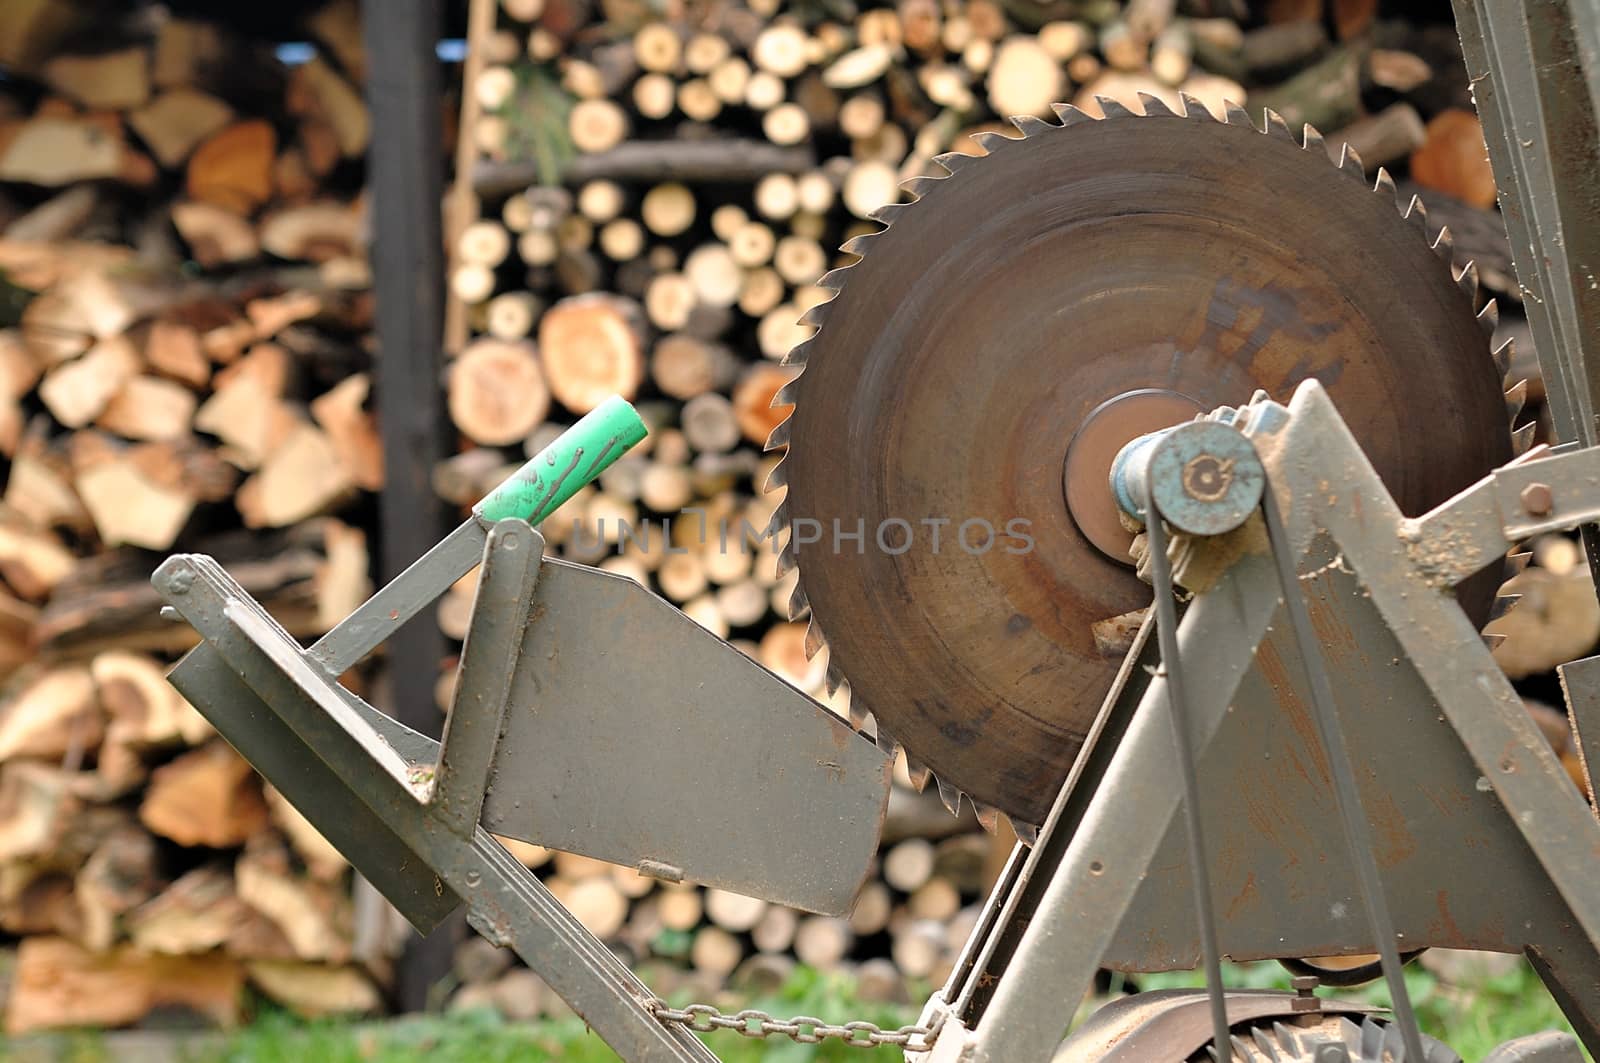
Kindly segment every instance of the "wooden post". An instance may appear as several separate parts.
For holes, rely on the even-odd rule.
[[[383,133],[373,138],[367,167],[374,201],[372,266],[376,301],[376,332],[382,353],[377,406],[389,468],[379,503],[381,530],[380,575],[390,581],[433,545],[445,533],[445,515],[428,479],[432,466],[446,455],[440,374],[445,274],[440,206],[442,191],[439,69],[434,49],[441,30],[440,0],[365,0],[362,24],[370,67],[366,93],[374,127]],[[392,709],[398,721],[429,735],[439,735],[441,720],[431,694],[447,644],[430,614],[426,620],[402,627],[388,643]],[[407,946],[398,968],[395,995],[405,1010],[424,1010],[432,986],[448,973],[460,922],[453,920]]]

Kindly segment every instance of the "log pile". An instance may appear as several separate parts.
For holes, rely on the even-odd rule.
[[[61,37],[48,51],[9,56],[0,105],[0,271],[10,298],[0,320],[0,454],[7,468],[0,510],[0,933],[22,938],[5,1015],[7,1031],[138,1022],[154,1009],[180,1008],[226,1024],[241,1017],[246,987],[307,1010],[372,1010],[381,1004],[373,977],[355,965],[347,867],[164,680],[167,663],[194,640],[186,625],[162,620],[148,575],[170,550],[214,551],[294,634],[316,635],[360,603],[371,589],[363,498],[383,485],[383,461],[370,410],[372,320],[361,191],[367,128],[355,3],[334,0],[306,23],[317,53],[292,68],[274,59],[273,46],[208,23],[150,16],[102,26],[72,3],[51,5]],[[0,37],[21,48],[23,26],[4,25]],[[6,6],[14,21],[45,5]]]

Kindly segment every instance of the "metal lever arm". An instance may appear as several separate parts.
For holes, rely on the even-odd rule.
[[[1600,519],[1600,446],[1553,455],[1546,451],[1532,451],[1522,459],[1501,468],[1424,515],[1403,521],[1398,534],[1411,553],[1411,560],[1440,585],[1453,585],[1501,558],[1513,545],[1544,532],[1571,528]]]
[[[585,416],[478,503],[472,516],[316,643],[309,651],[331,675],[339,675],[355,664],[481,561],[488,529],[497,520],[515,517],[535,526],[644,438],[648,430],[632,406],[619,397],[612,397]]]

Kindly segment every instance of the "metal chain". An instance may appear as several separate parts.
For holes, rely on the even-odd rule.
[[[650,1008],[659,1022],[679,1024],[700,1033],[729,1029],[751,1040],[782,1036],[802,1044],[818,1044],[832,1038],[852,1047],[870,1048],[886,1045],[898,1046],[907,1052],[917,1053],[931,1051],[943,1021],[928,1027],[910,1025],[887,1030],[871,1022],[859,1021],[832,1026],[818,1018],[806,1016],[778,1019],[763,1011],[750,1008],[726,1015],[712,1005],[692,1004],[680,1009],[671,1007],[663,1000],[655,999]]]

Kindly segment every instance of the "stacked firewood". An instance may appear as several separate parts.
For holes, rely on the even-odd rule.
[[[347,865],[164,681],[167,663],[195,639],[185,625],[163,620],[148,575],[170,549],[213,551],[297,636],[319,634],[361,602],[371,588],[362,496],[381,487],[384,461],[368,408],[371,316],[359,164],[369,139],[355,3],[338,0],[308,20],[318,52],[292,69],[274,58],[273,46],[203,23],[137,14],[108,27],[74,4],[6,5],[0,35],[10,76],[0,95],[0,268],[8,297],[0,327],[0,452],[7,461],[0,521],[0,931],[22,938],[5,1013],[8,1030],[134,1022],[153,1008],[180,1005],[226,1023],[239,1018],[244,984],[309,1011],[377,1008],[378,988],[356,959]],[[98,43],[78,52],[72,34]]]

